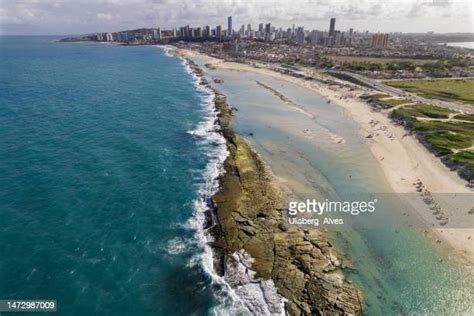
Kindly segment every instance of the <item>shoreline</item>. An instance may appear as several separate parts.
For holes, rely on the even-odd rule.
[[[341,107],[348,116],[359,125],[361,135],[366,136],[371,153],[378,162],[391,189],[397,193],[412,193],[420,195],[416,185],[420,180],[423,185],[424,193],[453,193],[472,194],[472,190],[467,187],[467,182],[454,171],[449,170],[442,162],[419,142],[415,136],[406,136],[406,130],[401,126],[395,126],[389,117],[382,112],[372,111],[371,106],[357,97],[363,92],[360,88],[350,91],[351,89],[330,86],[319,82],[311,82],[279,73],[268,69],[258,68],[245,64],[228,62],[193,51],[187,50],[181,50],[184,55],[190,56],[199,56],[208,60],[208,66],[235,71],[252,72],[291,82],[318,93],[333,104]],[[415,215],[427,225],[424,235],[448,251],[454,253],[461,262],[470,265],[474,264],[474,228],[447,228],[442,224],[445,219],[454,220],[459,223],[468,223],[473,221],[473,215],[466,212],[461,213],[448,209],[443,209],[443,221],[438,220],[428,207],[420,209],[420,204],[407,198],[406,200],[416,211]]]
[[[225,172],[219,176],[219,190],[212,198],[211,214],[207,216],[209,221],[207,230],[215,238],[211,245],[214,250],[214,269],[229,285],[241,300],[244,307],[254,313],[265,315],[288,313],[294,315],[328,312],[335,314],[358,314],[363,310],[362,293],[343,277],[341,262],[334,254],[333,247],[322,231],[306,231],[302,229],[285,225],[282,217],[280,192],[276,188],[273,176],[258,154],[239,136],[231,128],[232,112],[227,103],[225,96],[210,86],[202,70],[191,60],[185,58],[194,74],[202,79],[200,84],[215,92],[214,101],[221,133],[226,140],[229,154],[224,163]]]

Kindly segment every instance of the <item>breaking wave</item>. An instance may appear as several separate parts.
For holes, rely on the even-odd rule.
[[[198,246],[202,248],[201,253],[191,258],[187,266],[192,267],[199,263],[212,280],[215,298],[219,303],[210,311],[216,315],[226,315],[245,314],[246,312],[238,296],[222,277],[217,274],[214,270],[214,265],[212,249],[208,243],[212,241],[212,236],[209,235],[204,228],[207,222],[206,213],[209,209],[207,201],[218,191],[219,187],[218,176],[224,172],[223,164],[228,155],[227,147],[225,138],[219,133],[219,126],[217,122],[217,113],[214,103],[215,93],[210,89],[200,84],[202,79],[195,75],[183,57],[182,63],[186,70],[192,77],[195,85],[201,97],[201,105],[203,113],[203,119],[196,127],[187,132],[194,137],[198,145],[207,156],[208,162],[202,174],[202,178],[197,190],[198,196],[193,202],[193,216],[186,222],[187,226],[195,231],[195,237],[198,242]]]

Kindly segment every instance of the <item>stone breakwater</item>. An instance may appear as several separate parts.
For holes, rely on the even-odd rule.
[[[215,194],[210,203],[212,207],[207,230],[213,236],[214,262],[215,271],[223,277],[241,299],[243,306],[253,314],[264,315],[288,314],[293,315],[352,315],[361,313],[363,305],[362,292],[344,278],[341,268],[341,263],[333,253],[333,247],[326,237],[324,232],[319,230],[307,230],[291,225],[286,225],[281,211],[283,202],[279,193],[272,184],[272,176],[257,153],[251,149],[247,142],[234,132],[231,126],[232,112],[226,101],[226,97],[211,87],[200,67],[188,58],[187,63],[192,70],[201,80],[201,84],[216,92],[214,101],[217,112],[220,131],[226,140],[229,154],[224,163],[225,172],[219,177],[220,191]]]

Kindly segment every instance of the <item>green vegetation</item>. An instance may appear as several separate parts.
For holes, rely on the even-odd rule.
[[[451,167],[453,166],[459,170],[461,175],[469,180],[474,179],[474,152],[471,150],[474,142],[474,115],[470,115],[458,114],[450,118],[450,114],[457,113],[450,110],[426,104],[416,104],[394,110],[391,114],[391,118],[403,120],[408,127],[417,133],[418,137],[439,156]],[[458,120],[473,121],[471,122],[459,122]]]
[[[442,131],[447,131],[462,134],[469,137],[474,141],[474,124],[470,123],[438,121],[435,120],[431,121],[422,121],[416,120],[414,124],[413,123],[413,128],[417,131],[423,132]],[[468,148],[469,147],[473,144],[469,144]]]
[[[330,60],[341,62],[347,62],[370,63],[377,63],[381,64],[398,63],[404,63],[408,62],[417,65],[424,65],[422,64],[432,63],[438,61],[435,59],[427,59],[405,58],[396,58],[376,57],[354,56],[347,56],[329,55],[324,56]]]
[[[474,122],[474,114],[459,114],[454,117],[454,118],[458,120],[470,121]]]
[[[416,69],[417,65],[409,61],[395,62],[381,63],[379,62],[353,61],[351,62],[344,62],[343,65],[345,68],[356,71],[373,71],[396,70],[408,70],[412,71]]]
[[[355,56],[329,56],[322,59],[341,64],[343,68],[354,71],[397,71],[401,70],[406,71],[414,71],[418,69],[424,71],[427,75],[437,77],[446,76],[446,71],[451,69],[454,67],[467,67],[470,65],[470,61],[466,59],[438,60],[434,59],[398,58],[382,58]]]
[[[359,98],[361,98],[365,100],[369,103],[375,106],[380,108],[387,109],[403,104],[410,103],[410,101],[406,99],[392,98],[389,97],[391,96],[386,94],[380,93],[376,94],[370,95],[364,95]]]
[[[435,98],[448,101],[454,101],[471,104],[474,104],[474,79],[444,79],[440,80],[416,80],[394,81],[386,81],[385,83],[391,86],[415,93],[428,98]]]
[[[470,170],[474,170],[474,151],[469,150],[463,151],[462,151],[455,154],[450,154],[449,159],[453,161],[467,166]]]
[[[410,101],[406,99],[401,99],[395,98],[397,99],[379,99],[380,102],[382,107],[385,108],[389,108],[394,107],[399,105],[404,104],[410,103]]]
[[[299,68],[293,65],[285,63],[285,64],[280,65],[285,68],[297,71],[299,70]]]
[[[425,136],[425,140],[441,152],[447,154],[451,154],[453,149],[459,149],[468,148],[472,144],[472,140],[467,136],[449,131],[441,130],[442,131],[437,131],[429,133]]]
[[[449,118],[449,114],[455,113],[448,109],[434,106],[427,104],[419,104],[406,106],[401,109],[397,110],[397,114],[403,118],[408,119],[412,117],[417,118],[415,117],[438,118]]]

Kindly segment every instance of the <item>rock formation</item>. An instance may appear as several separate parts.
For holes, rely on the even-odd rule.
[[[361,313],[363,304],[361,292],[345,279],[340,269],[341,263],[333,253],[333,247],[327,239],[324,232],[316,229],[306,230],[296,226],[287,224],[282,214],[282,198],[272,183],[272,176],[257,153],[238,135],[234,133],[231,126],[232,110],[228,107],[225,96],[215,91],[215,105],[222,134],[226,138],[229,155],[224,163],[225,173],[219,178],[220,190],[214,196],[212,201],[214,216],[210,216],[211,221],[209,231],[214,236],[215,262],[216,271],[222,274],[252,314],[267,315],[282,314],[282,302],[288,315],[351,315]],[[197,76],[201,77],[201,83],[212,89],[200,68],[192,61],[188,59],[188,64]]]

